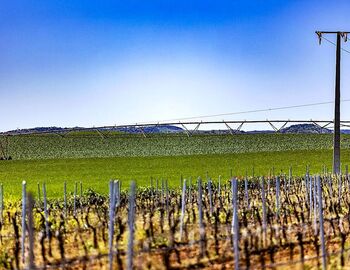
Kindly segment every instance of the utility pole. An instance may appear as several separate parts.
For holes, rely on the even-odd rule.
[[[339,174],[340,172],[340,115],[340,71],[341,49],[341,38],[343,38],[345,43],[347,40],[347,36],[350,32],[334,31],[315,31],[319,38],[319,43],[321,45],[322,35],[327,34],[336,34],[337,38],[336,47],[336,65],[335,88],[335,96],[334,119],[334,129],[333,150],[333,174]]]

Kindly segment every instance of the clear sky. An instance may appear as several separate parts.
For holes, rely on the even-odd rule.
[[[350,30],[350,1],[179,1],[88,1],[2,0],[0,8],[0,104],[2,113],[0,130],[41,126],[93,126],[132,123],[293,105],[329,101],[334,99],[335,46],[324,41],[320,47],[314,30]],[[330,119],[334,118],[332,104],[322,106],[264,113],[228,116],[217,119]],[[342,52],[342,99],[350,99],[350,53]],[[342,119],[350,120],[350,102],[342,104]],[[350,50],[350,40],[342,46]],[[334,36],[327,36],[331,40],[335,41]]]

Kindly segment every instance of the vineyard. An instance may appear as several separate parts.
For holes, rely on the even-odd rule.
[[[293,177],[291,168],[288,175],[263,177],[225,178],[211,179],[208,175],[205,181],[190,178],[178,181],[178,187],[170,188],[167,180],[150,179],[147,187],[136,187],[133,181],[127,191],[122,191],[120,181],[109,181],[109,196],[100,195],[89,189],[84,192],[76,183],[73,195],[66,192],[66,185],[62,186],[62,199],[48,200],[46,194],[49,186],[39,186],[35,198],[26,192],[26,183],[22,188],[22,200],[1,205],[0,249],[0,264],[2,268],[9,269],[183,269],[193,268],[214,269],[298,269],[302,268],[315,269],[327,265],[330,270],[350,264],[347,241],[350,233],[350,182],[347,173],[336,178],[325,173],[321,176]]]

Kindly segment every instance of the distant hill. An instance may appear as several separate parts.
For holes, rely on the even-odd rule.
[[[284,128],[283,128],[279,131],[280,133],[289,134],[330,134],[334,132],[331,129],[323,128],[315,124],[297,124]],[[252,131],[249,131],[245,133],[254,134],[261,134],[274,133],[274,131],[268,130],[256,130]],[[342,129],[341,132],[343,134],[350,134],[350,130],[344,129],[346,130]]]
[[[163,125],[161,126],[157,126],[143,127],[142,130],[140,128],[132,127],[113,128],[112,130],[117,131],[128,133],[142,133],[142,131],[145,133],[177,133],[185,131],[181,128],[176,126],[168,125]]]
[[[58,127],[52,126],[54,127],[39,127],[23,129],[9,130],[11,131],[1,132],[4,134],[24,134],[41,132],[45,133],[45,132],[49,133],[51,132],[53,133],[58,132],[62,132],[66,130],[68,130],[68,128],[64,128]],[[78,129],[80,128],[78,127],[77,127]]]
[[[143,127],[142,129],[134,127],[113,127],[103,130],[115,131],[136,134],[144,132],[145,133],[174,133],[181,132],[185,131],[181,128],[176,126],[168,125],[162,125],[160,126],[155,126]],[[78,131],[84,128],[81,127],[67,128],[58,127],[52,126],[54,127],[39,127],[24,129],[11,130],[9,131],[3,132],[3,134],[18,134],[41,133],[61,133],[67,131],[72,131],[76,130]]]
[[[288,127],[281,129],[280,133],[316,133],[327,134],[332,133],[332,130],[328,130],[330,129],[320,127],[314,124],[295,124],[297,125],[292,125]]]

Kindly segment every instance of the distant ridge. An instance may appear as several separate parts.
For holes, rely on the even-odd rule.
[[[117,131],[127,133],[143,133],[141,132],[148,133],[175,133],[185,131],[181,128],[176,126],[170,125],[163,125],[159,126],[153,126],[143,127],[142,129],[134,127],[113,127],[106,129],[102,130]],[[62,133],[66,131],[75,131],[73,130],[79,131],[85,128],[81,127],[65,128],[53,126],[51,127],[39,127],[24,129],[19,129],[2,132],[2,134],[9,134],[7,135],[16,134],[20,134],[41,133]],[[91,130],[95,130],[92,127]],[[100,130],[97,127],[96,130]]]
[[[295,125],[292,125],[288,127],[281,129],[280,133],[316,133],[327,134],[332,133],[332,130],[325,128],[320,127],[314,124],[299,124]]]
[[[131,127],[126,127],[116,128],[113,130],[127,133],[142,133],[142,131],[145,133],[177,133],[185,131],[181,128],[176,126],[170,125],[160,125],[162,126],[157,126],[143,127],[141,131],[139,128]]]

